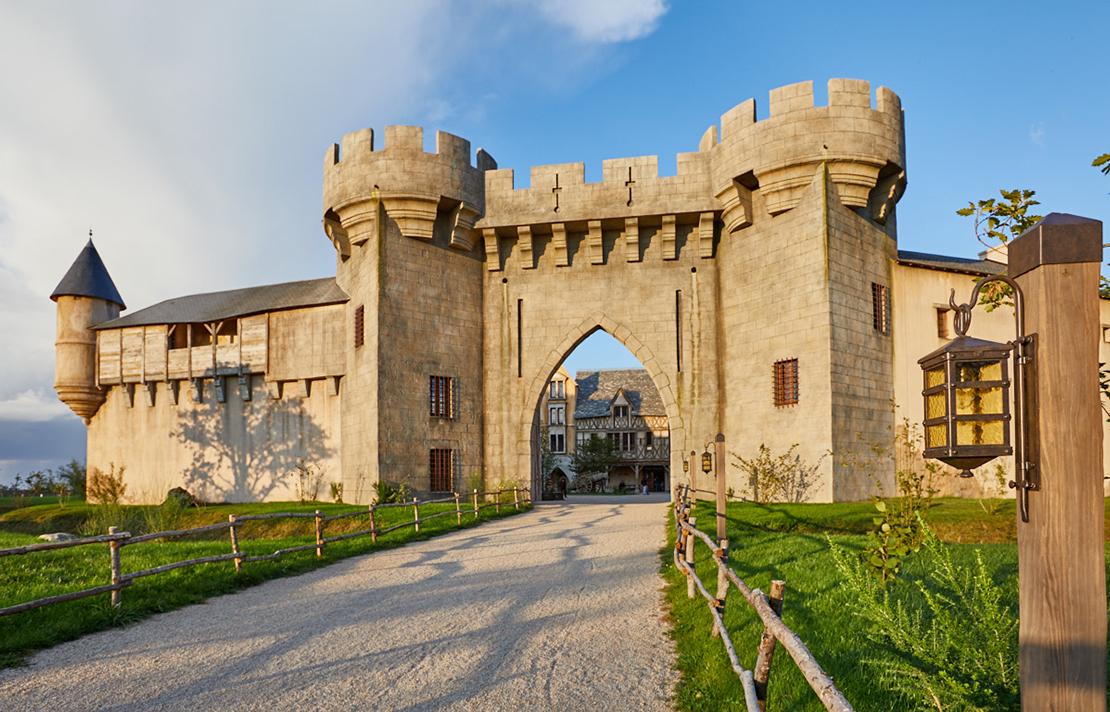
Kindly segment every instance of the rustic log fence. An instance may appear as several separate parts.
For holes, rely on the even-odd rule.
[[[741,681],[747,709],[751,712],[761,712],[766,708],[771,665],[776,646],[781,645],[791,657],[824,707],[831,712],[853,712],[853,708],[802,641],[781,619],[785,582],[772,580],[770,598],[758,589],[751,589],[728,564],[728,540],[722,536],[716,543],[709,534],[696,528],[696,518],[691,516],[690,486],[682,486],[677,489],[674,499],[674,512],[676,527],[676,540],[673,554],[675,567],[687,577],[687,596],[692,599],[699,595],[705,599],[713,620],[712,635],[721,639],[732,668]],[[763,622],[764,628],[757,648],[755,667],[751,671],[743,667],[724,622],[724,613],[729,585],[735,588]],[[695,571],[695,544],[699,539],[708,546],[717,569],[717,589],[715,595],[711,594]],[[717,496],[717,516],[724,516],[724,498]]]
[[[110,593],[112,607],[121,606],[121,591],[141,578],[195,565],[232,561],[238,574],[246,563],[275,560],[290,553],[314,550],[316,557],[322,558],[328,544],[368,536],[374,544],[380,536],[411,525],[419,533],[421,523],[443,516],[455,516],[458,526],[464,522],[459,492],[450,496],[423,500],[415,498],[411,501],[371,504],[366,508],[326,516],[319,510],[311,512],[281,512],[247,515],[229,515],[228,521],[179,530],[171,530],[135,535],[110,527],[107,534],[62,541],[33,544],[0,550],[0,557],[17,556],[89,545],[108,544],[110,580],[109,584],[38,599],[0,609],[0,617],[15,614],[45,606]],[[229,531],[231,552],[168,563],[160,566],[123,574],[121,564],[121,551],[124,547],[157,540],[175,539],[225,529]],[[313,543],[280,549],[268,554],[244,555],[240,545],[239,528],[248,522],[278,519],[313,519]],[[510,492],[513,496],[512,506],[517,510],[532,503],[529,489],[513,488],[486,492],[472,491],[474,519],[479,519],[481,510],[493,507],[500,514],[503,498]],[[369,528],[327,537],[325,533],[327,523],[357,516],[368,516]],[[382,528],[376,526],[375,511],[397,507],[412,507],[413,518]],[[419,506],[452,502],[455,508],[421,516]]]

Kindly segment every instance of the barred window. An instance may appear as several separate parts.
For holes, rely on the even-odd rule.
[[[429,385],[429,412],[432,417],[438,417],[448,419],[454,419],[454,379],[446,376],[430,376]]]
[[[789,359],[775,362],[773,370],[774,405],[778,407],[797,404],[799,400],[798,359]]]
[[[882,334],[889,334],[889,303],[888,288],[884,285],[876,283],[872,283],[873,319],[873,325],[874,329]]]
[[[453,450],[445,448],[434,448],[429,450],[429,491],[434,492],[452,492],[452,460]]]
[[[354,347],[357,348],[364,346],[364,306],[360,305],[355,309],[354,318]]]

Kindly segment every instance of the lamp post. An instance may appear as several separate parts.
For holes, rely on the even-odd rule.
[[[1100,221],[1054,212],[1008,245],[1008,276],[987,278],[975,286],[970,303],[954,307],[960,339],[924,358],[926,455],[947,461],[965,471],[1009,451],[1008,360],[1013,356],[1015,486],[1018,498],[1019,657],[1022,711],[1104,711],[1106,707],[1106,593],[1104,537],[1103,433],[1098,384],[1100,317],[1098,290],[1103,230]],[[1015,340],[1006,344],[978,342],[965,336],[982,285],[1001,280],[1014,288]],[[1031,511],[1030,492],[1038,492]]]

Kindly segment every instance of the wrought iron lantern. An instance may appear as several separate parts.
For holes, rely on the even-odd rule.
[[[706,474],[711,473],[713,468],[712,463],[713,457],[708,448],[702,453],[701,463],[702,471]]]
[[[689,462],[688,460],[684,458],[682,462],[682,468],[684,473],[688,473],[689,469]]]
[[[1031,361],[1030,353],[1033,336],[1024,334],[1024,311],[1023,296],[1017,284],[1007,277],[998,275],[984,278],[975,284],[969,304],[956,305],[954,289],[948,301],[954,312],[954,326],[958,336],[949,343],[919,360],[923,373],[925,457],[939,460],[960,470],[961,477],[973,477],[971,470],[1001,456],[1015,454],[1015,480],[1008,484],[1017,489],[1022,520],[1028,522],[1028,492],[1038,487],[1031,479],[1025,449],[1024,425],[1025,403],[1025,370]],[[1014,341],[1007,343],[992,342],[967,336],[972,311],[984,285],[996,281],[1005,282],[1014,292],[1016,335]],[[1010,379],[1011,353],[1014,357],[1013,383]],[[1011,445],[1010,420],[1014,421],[1014,441]],[[1014,414],[1010,408],[1011,384],[1013,388]]]
[[[919,361],[924,371],[925,439],[924,457],[937,459],[960,470],[963,477],[972,477],[971,470],[999,456],[1012,454],[1008,424],[1011,418],[1009,403],[1010,382],[1008,373],[1011,347],[1007,344],[993,342],[962,335]]]

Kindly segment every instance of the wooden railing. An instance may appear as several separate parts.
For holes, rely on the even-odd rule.
[[[674,550],[674,564],[687,578],[687,596],[692,599],[700,594],[706,601],[713,619],[712,635],[721,639],[732,668],[741,681],[748,712],[762,712],[766,707],[770,670],[777,642],[787,651],[826,710],[833,712],[852,712],[853,708],[796,633],[784,624],[781,618],[785,585],[783,581],[772,581],[770,598],[758,589],[751,589],[728,564],[728,540],[723,538],[717,543],[706,533],[696,528],[696,518],[689,516],[692,509],[689,485],[677,488],[674,500],[676,539]],[[753,670],[744,669],[724,623],[724,610],[730,584],[735,588],[763,622],[764,628],[756,653],[756,660]],[[716,595],[711,595],[695,570],[695,543],[700,538],[709,548],[718,573]],[[723,516],[723,502],[718,501],[717,517]]]
[[[237,574],[245,563],[274,560],[288,554],[315,549],[316,557],[323,557],[327,544],[369,535],[373,542],[386,533],[412,525],[418,533],[422,523],[442,516],[455,516],[457,524],[461,526],[465,517],[479,518],[481,510],[493,507],[498,514],[503,506],[518,509],[530,503],[529,489],[513,488],[480,493],[476,488],[468,496],[457,492],[445,497],[394,503],[371,504],[367,508],[326,516],[318,510],[311,512],[280,512],[239,516],[231,514],[226,522],[178,530],[171,530],[135,535],[110,527],[107,534],[77,539],[28,545],[0,550],[0,557],[24,555],[67,548],[108,543],[110,583],[103,585],[26,602],[0,609],[0,616],[11,615],[49,605],[109,593],[113,607],[121,606],[121,591],[138,579],[194,565],[233,561]],[[229,534],[231,552],[168,563],[160,566],[124,574],[121,565],[121,550],[125,547],[155,540],[173,539],[227,529]],[[240,547],[239,528],[247,522],[276,519],[313,519],[315,540],[310,544],[290,547],[261,555],[245,555]],[[368,528],[327,537],[325,531],[328,522],[357,516],[368,516]],[[375,512],[385,508],[412,507],[412,519],[381,528],[376,525]],[[420,505],[454,502],[455,508],[421,516]],[[512,503],[506,500],[511,493]]]

